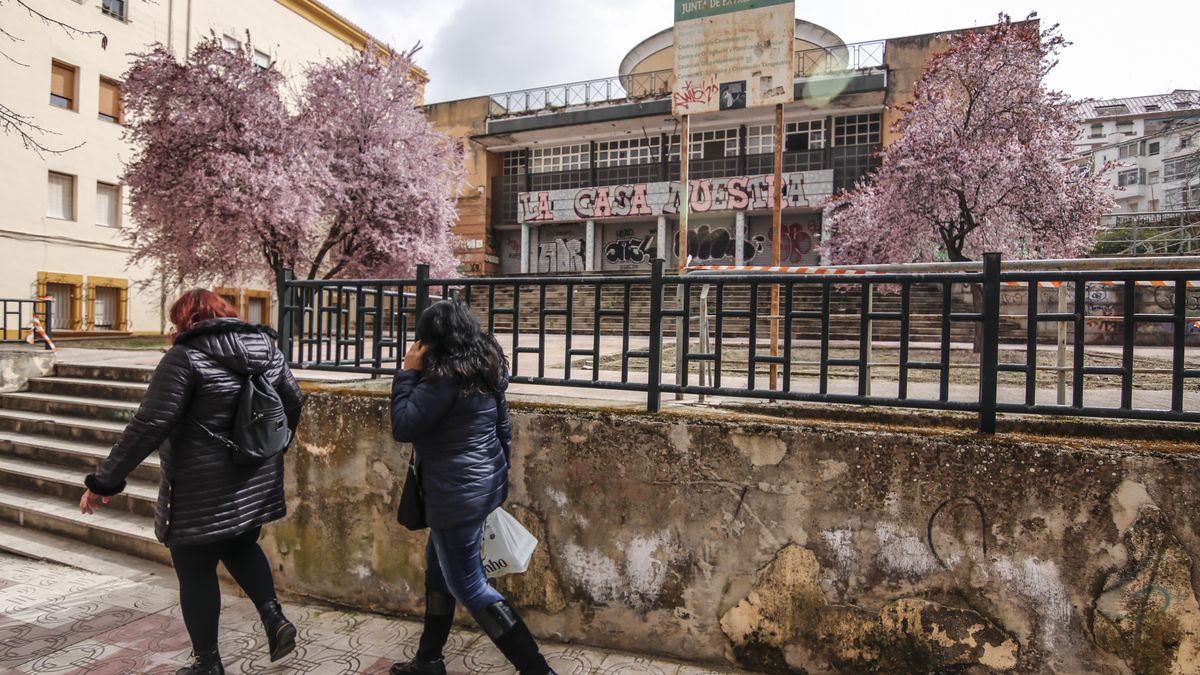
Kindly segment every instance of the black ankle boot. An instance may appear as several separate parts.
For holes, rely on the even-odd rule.
[[[501,601],[484,608],[475,618],[488,636],[521,675],[556,675],[540,652],[536,642],[530,631],[511,606],[505,601]]]
[[[269,600],[258,608],[264,627],[268,641],[270,661],[273,662],[283,658],[294,650],[297,631],[294,625],[283,615],[282,608],[277,600]]]
[[[213,649],[204,651],[193,651],[193,659],[190,665],[176,671],[176,675],[224,675],[225,671],[222,664],[218,649],[213,647]]]
[[[442,651],[447,641],[452,628],[455,605],[455,600],[450,595],[434,591],[426,591],[426,607],[423,629],[415,656],[411,661],[394,664],[390,671],[391,675],[445,675],[446,671]]]

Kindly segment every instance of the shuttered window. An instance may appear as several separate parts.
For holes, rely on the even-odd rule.
[[[112,79],[100,78],[98,118],[102,120],[119,124],[123,123],[122,114],[122,102],[120,84]]]
[[[120,227],[120,188],[116,185],[101,183],[97,183],[97,225],[108,227]]]
[[[75,177],[70,175],[50,172],[48,176],[48,200],[47,217],[65,220],[75,220]]]
[[[76,110],[76,81],[77,69],[69,65],[55,61],[52,64],[51,80],[50,103],[58,107],[70,110]]]

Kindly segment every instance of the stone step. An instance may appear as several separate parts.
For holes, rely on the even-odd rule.
[[[90,516],[79,513],[78,503],[70,504],[53,497],[25,490],[0,487],[0,521],[5,521],[38,531],[49,533],[95,546],[169,564],[169,553],[154,537],[152,519],[109,508]]]
[[[55,466],[74,470],[82,474],[94,470],[109,453],[111,445],[76,442],[49,437],[24,434],[0,430],[0,457],[10,457],[23,459],[47,466]],[[150,456],[130,474],[130,478],[157,484],[160,474],[159,459],[156,453]]]
[[[97,420],[0,408],[0,432],[5,432],[73,441],[83,443],[110,446],[117,442],[126,425],[120,422]]]
[[[58,363],[55,369],[56,376],[75,379],[97,380],[107,382],[122,382],[147,384],[152,380],[154,368],[128,367]]]
[[[30,559],[46,561],[103,575],[158,584],[172,589],[174,576],[170,568],[146,559],[86,544],[76,540],[6,522],[0,522],[0,551]]]
[[[32,393],[100,399],[127,402],[141,402],[148,385],[144,383],[105,381],[81,378],[61,377],[30,378],[28,391]]]
[[[13,410],[117,422],[124,424],[131,420],[138,407],[138,403],[62,395],[28,392],[16,392],[7,394],[0,394],[0,409]]]
[[[23,459],[0,457],[0,485],[16,489],[33,490],[43,495],[56,498],[68,504],[77,504],[84,488],[83,480],[85,472],[75,469],[42,465]],[[139,516],[153,518],[158,492],[157,485],[142,481],[130,479],[122,493],[110,498],[110,502],[103,508],[131,513]]]

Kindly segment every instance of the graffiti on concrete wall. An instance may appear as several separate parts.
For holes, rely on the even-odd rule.
[[[583,256],[584,245],[582,239],[569,239],[557,238],[550,241],[539,242],[538,259],[538,272],[581,272],[586,270]]]
[[[629,230],[627,236],[607,243],[604,249],[605,260],[610,263],[618,264],[622,263],[639,265],[644,263],[648,263],[655,257],[656,247],[653,235],[642,237],[633,236],[633,232]]]
[[[679,181],[604,186],[536,192],[518,193],[518,221],[536,223],[563,222],[624,217],[647,217],[679,214],[681,197]],[[699,214],[720,212],[771,209],[774,204],[775,184],[773,174],[689,180],[688,200],[690,212]],[[813,208],[823,206],[832,191],[832,170],[794,172],[784,176],[784,208]]]

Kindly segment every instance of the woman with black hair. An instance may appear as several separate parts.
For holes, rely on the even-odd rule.
[[[419,317],[415,340],[394,378],[391,403],[392,430],[396,441],[413,443],[429,530],[427,551],[425,624],[414,659],[392,666],[392,675],[445,675],[442,651],[450,633],[456,601],[462,604],[521,675],[544,675],[552,672],[529,630],[503,596],[488,584],[481,560],[482,527],[487,516],[503,504],[507,496],[512,432],[504,392],[507,387],[507,359],[494,337],[484,332],[465,304],[447,300],[432,305]]]

